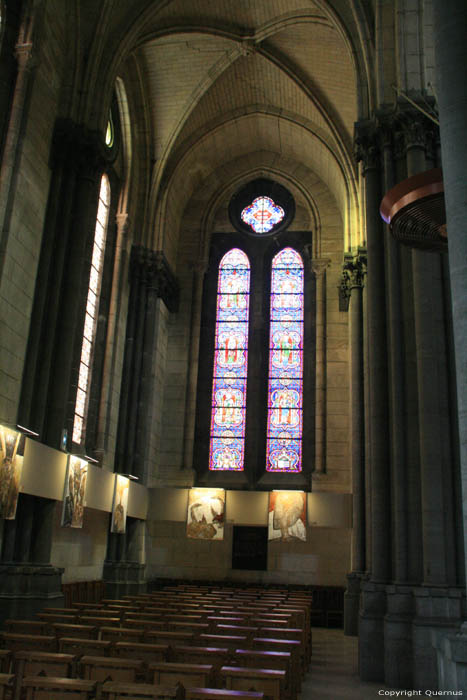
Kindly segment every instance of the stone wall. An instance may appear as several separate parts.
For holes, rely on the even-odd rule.
[[[62,583],[81,581],[101,580],[103,575],[103,566],[106,553],[110,513],[89,508],[85,509],[82,529],[61,527],[62,502],[57,502],[56,506],[51,561],[52,566],[64,568]]]

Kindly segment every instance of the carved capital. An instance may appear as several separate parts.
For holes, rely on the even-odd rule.
[[[354,145],[354,154],[357,162],[362,162],[364,172],[371,169],[375,169],[379,167],[380,157],[380,147],[376,125],[373,121],[367,121],[357,122],[355,126]]]
[[[395,120],[395,130],[400,144],[406,151],[412,148],[418,148],[422,149],[428,154],[432,153],[434,143],[437,137],[438,129],[435,123],[414,108],[410,109],[407,108],[398,110]]]
[[[136,279],[148,289],[154,291],[157,297],[163,300],[169,311],[174,312],[178,310],[179,298],[179,285],[162,251],[155,251],[139,246],[134,246],[132,250],[130,269],[130,273],[133,280]]]
[[[326,258],[318,259],[311,259],[311,268],[314,274],[317,279],[323,277],[326,270],[326,268],[330,266],[331,260]]]
[[[346,253],[344,257],[343,269],[339,289],[339,311],[348,312],[352,289],[357,288],[363,288],[367,267],[367,258],[366,249],[360,247],[356,254]]]

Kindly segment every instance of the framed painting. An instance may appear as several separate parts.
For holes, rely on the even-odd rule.
[[[272,491],[269,497],[268,530],[268,539],[285,541],[295,539],[306,541],[306,496],[305,492],[299,491]]]
[[[223,540],[224,536],[225,494],[225,489],[193,488],[189,490],[188,500],[187,523],[187,537],[195,539]]]

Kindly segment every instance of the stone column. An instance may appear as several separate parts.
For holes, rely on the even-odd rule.
[[[407,472],[405,412],[406,408],[403,307],[402,301],[400,244],[390,235],[388,227],[384,226],[387,322],[389,398],[389,447],[392,495],[392,553],[394,564],[393,578],[394,582],[386,587],[387,611],[384,620],[385,652],[385,682],[392,687],[412,687],[412,658],[411,629],[413,613],[412,588],[408,583],[408,562],[409,558],[408,541],[408,485],[410,478]],[[379,117],[380,128],[379,132],[382,154],[384,190],[388,192],[395,184],[395,172],[393,136],[397,123],[392,114]]]
[[[467,239],[465,232],[467,217],[467,201],[465,195],[465,165],[467,157],[467,84],[463,67],[467,62],[467,4],[453,0],[434,0],[434,28],[443,172],[446,205],[454,336],[457,377],[457,394],[463,510],[464,548],[464,565],[467,566],[467,355],[465,349],[467,345]],[[467,623],[463,624],[461,637],[447,637],[438,650],[438,663],[443,672],[440,678],[440,688],[448,690],[464,690],[467,686]]]
[[[204,277],[207,267],[207,263],[203,262],[194,266],[193,273],[190,333],[188,355],[189,360],[188,365],[188,374],[184,426],[184,452],[183,465],[184,469],[191,469],[193,465],[193,454],[196,416],[196,392],[199,362],[199,339],[201,323],[203,289]]]
[[[388,418],[386,324],[384,245],[381,220],[379,214],[379,206],[381,199],[379,150],[373,123],[360,122],[356,126],[356,157],[363,162],[363,172],[365,179],[365,205],[368,261],[367,284],[368,381],[368,423],[370,452],[367,456],[367,467],[370,471],[371,485],[371,563],[370,581],[362,583],[362,603],[360,619],[359,656],[361,679],[378,681],[384,679],[384,615],[386,610],[385,589],[386,583],[391,577],[390,518],[390,485],[388,451]]]
[[[316,364],[315,387],[315,460],[313,477],[323,475],[326,470],[326,353],[326,276],[325,272],[330,263],[329,259],[315,259],[310,262],[316,281],[316,331],[315,350]]]
[[[347,589],[345,594],[344,617],[344,632],[348,635],[358,635],[358,619],[360,595],[360,583],[366,567],[365,550],[365,489],[364,466],[364,399],[363,395],[364,379],[363,294],[364,276],[366,272],[366,252],[362,248],[355,257],[347,255],[344,264],[345,281],[348,288],[350,316],[349,322],[350,370],[351,374],[350,389],[351,445],[352,490],[353,498],[353,524],[351,550],[351,572],[347,577]]]
[[[132,251],[130,270],[130,296],[125,346],[123,379],[120,404],[116,461],[116,471],[135,474],[145,483],[147,476],[147,459],[148,447],[151,442],[152,396],[154,388],[154,375],[153,368],[156,349],[158,303],[161,298],[170,311],[175,311],[178,304],[178,284],[169,267],[162,251],[153,251],[136,245]]]

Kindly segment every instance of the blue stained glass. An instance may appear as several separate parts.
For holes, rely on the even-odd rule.
[[[283,220],[285,213],[283,209],[279,206],[270,198],[266,196],[261,196],[256,198],[249,206],[245,207],[241,213],[241,220],[248,225],[257,233],[265,233],[270,231],[275,225]]]
[[[301,460],[301,447],[303,423],[302,405],[303,395],[303,334],[304,300],[303,295],[304,275],[303,262],[299,254],[291,248],[285,248],[276,255],[272,264],[271,289],[270,356],[269,367],[267,445],[267,470],[281,472],[300,472],[302,467]]]
[[[211,418],[211,431],[209,465],[210,470],[243,470],[244,455],[246,379],[247,364],[250,267],[247,256],[239,249],[232,249],[222,259],[219,266],[215,346]]]

